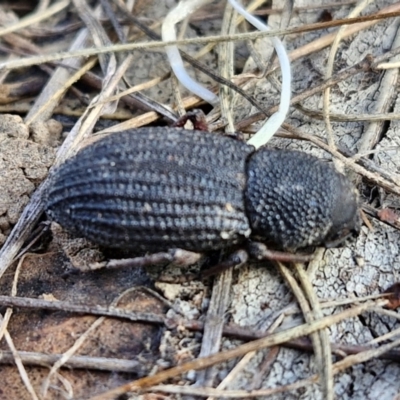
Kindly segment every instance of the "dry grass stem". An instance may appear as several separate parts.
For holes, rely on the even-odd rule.
[[[4,63],[0,63],[0,70],[21,68],[51,62],[58,61],[70,58],[81,57],[98,56],[102,54],[123,52],[146,49],[163,48],[170,45],[177,45],[200,44],[211,42],[217,43],[230,41],[253,40],[262,37],[285,36],[283,35],[295,34],[344,25],[349,25],[365,23],[361,28],[357,27],[353,30],[348,32],[348,35],[354,34],[361,29],[365,29],[377,21],[391,17],[396,17],[400,15],[400,5],[397,4],[386,8],[382,13],[371,16],[349,19],[339,20],[327,23],[310,24],[307,28],[293,28],[282,30],[273,30],[266,32],[256,32],[244,33],[221,36],[211,36],[200,38],[171,41],[167,42],[159,41],[140,43],[133,43],[114,45],[106,47],[87,49],[49,55],[45,55],[38,57],[32,57],[21,60],[15,60]],[[328,38],[328,42],[319,48],[323,48],[329,45],[330,41]],[[299,57],[296,53],[292,54],[291,59]],[[312,52],[319,50],[314,48]]]

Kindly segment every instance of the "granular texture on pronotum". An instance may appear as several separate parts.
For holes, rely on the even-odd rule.
[[[291,250],[310,245],[333,244],[359,229],[358,202],[357,193],[346,177],[316,158],[296,151],[286,151],[261,148],[257,151],[251,146],[231,138],[205,132],[162,127],[155,127],[127,131],[106,137],[85,148],[58,168],[53,175],[47,199],[47,214],[65,228],[104,247],[146,252],[162,251],[175,248],[199,252],[228,247],[244,241],[252,235],[273,241],[282,248]]]
[[[245,198],[247,209],[247,213],[253,233],[272,240],[286,249],[294,249],[311,245],[323,244],[327,246],[333,246],[354,231],[359,230],[358,196],[348,179],[326,163],[312,156],[297,151],[281,150],[273,150],[265,148],[254,153],[247,164],[247,188]]]

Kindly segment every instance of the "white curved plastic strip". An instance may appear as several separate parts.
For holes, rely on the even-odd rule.
[[[282,86],[280,103],[278,111],[271,116],[268,120],[248,142],[256,148],[258,148],[268,142],[281,126],[285,119],[289,109],[291,97],[291,74],[290,61],[284,46],[280,39],[272,36],[271,40],[277,53],[282,73]],[[248,22],[261,31],[268,31],[271,29],[260,20],[249,13],[235,0],[228,0],[232,7],[245,18]]]
[[[176,45],[166,46],[166,52],[173,71],[182,85],[196,95],[209,103],[214,104],[218,104],[218,97],[213,93],[201,85],[189,76],[184,67],[183,62],[178,49]],[[173,41],[177,39],[176,36],[175,25],[202,6],[211,0],[181,0],[177,6],[167,14],[163,22],[161,31],[163,41]]]

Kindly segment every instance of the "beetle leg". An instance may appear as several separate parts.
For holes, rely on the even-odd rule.
[[[201,279],[206,278],[222,272],[229,268],[234,268],[232,267],[240,266],[247,262],[249,257],[247,251],[240,249],[232,253],[231,253],[227,259],[217,265],[206,270],[201,273]]]
[[[193,128],[196,130],[204,131],[209,133],[209,129],[208,124],[206,120],[206,117],[203,111],[199,109],[195,110],[189,111],[184,115],[179,118],[173,125],[175,127],[184,127],[187,122],[189,121],[193,124]]]
[[[166,264],[172,263],[178,266],[188,266],[196,263],[202,256],[202,254],[179,249],[172,249],[167,252],[161,252],[140,257],[125,259],[115,259],[93,264],[91,270],[96,269],[105,268],[110,269],[128,267],[132,268]]]
[[[250,242],[247,249],[251,257],[255,259],[260,260],[266,259],[284,262],[298,262],[302,263],[311,261],[313,257],[312,255],[302,254],[295,254],[287,252],[276,251],[268,249],[266,245],[262,243],[258,242]]]
[[[206,132],[210,132],[208,123],[207,122],[206,117],[203,111],[199,109],[189,111],[184,115],[182,116],[171,126],[180,128],[180,127],[184,128],[186,123],[189,121],[193,124],[193,129]],[[244,135],[240,132],[233,132],[228,134],[224,134],[224,136],[240,141],[244,141]]]

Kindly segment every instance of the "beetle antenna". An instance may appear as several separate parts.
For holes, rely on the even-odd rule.
[[[166,51],[172,70],[182,85],[196,95],[209,103],[214,105],[218,103],[218,97],[212,92],[201,85],[189,76],[184,67],[183,62],[178,49],[176,45],[166,46]],[[177,6],[172,10],[168,14],[165,18],[162,25],[162,41],[173,41],[177,40],[175,28],[175,25],[202,6],[211,0],[181,0]]]
[[[278,57],[282,73],[282,86],[280,103],[278,111],[271,116],[268,120],[248,142],[256,148],[260,147],[268,142],[281,126],[285,119],[289,109],[291,97],[291,71],[289,58],[285,48],[281,40],[276,37],[270,37]],[[269,27],[244,9],[242,5],[236,0],[228,0],[232,7],[248,21],[252,25],[261,31],[270,31]]]

